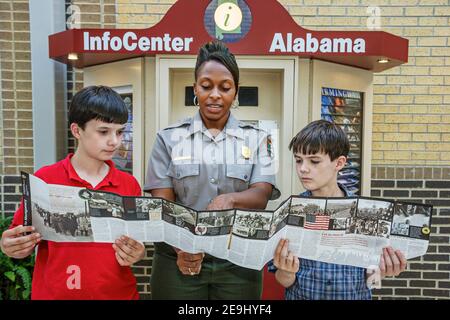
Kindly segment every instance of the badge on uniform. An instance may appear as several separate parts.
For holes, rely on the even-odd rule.
[[[246,160],[250,159],[251,155],[251,151],[249,147],[245,146],[242,146],[242,155]]]

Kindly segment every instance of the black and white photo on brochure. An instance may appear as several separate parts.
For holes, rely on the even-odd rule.
[[[88,212],[86,210],[86,201],[79,196],[79,188],[66,186],[46,185],[48,192],[34,193],[31,199],[32,221],[33,226],[42,233],[50,240],[54,241],[73,242],[87,242],[92,241],[92,231]],[[30,186],[32,190],[36,190],[38,179],[30,179]]]
[[[335,198],[337,199],[328,198],[326,204],[326,214],[330,216],[331,224],[331,230],[345,230],[351,218],[356,216],[358,198]]]
[[[235,220],[233,227],[233,233],[237,235],[242,237],[262,239],[267,239],[268,237],[273,214],[272,212],[258,211],[252,211],[236,210]]]
[[[431,221],[432,207],[428,205],[409,203],[396,203],[392,223],[391,234],[402,236],[408,236],[412,238],[416,238],[428,240],[429,238]]]
[[[92,197],[88,200],[90,216],[95,217],[106,217],[123,218],[124,210],[122,199],[119,195],[107,192],[100,192],[91,190]]]
[[[144,197],[135,198],[136,213],[146,214],[148,218],[148,220],[152,221],[156,221],[161,220],[162,206],[162,199],[160,199],[156,198],[156,199]]]
[[[222,210],[220,211],[199,211],[197,224],[195,230],[196,235],[217,235],[230,234],[232,226],[234,222],[234,217],[235,213],[234,210]]]
[[[293,215],[304,216],[307,214],[317,215],[321,215],[325,214],[326,199],[322,198],[309,198],[297,197],[293,196],[291,201],[290,212]]]
[[[162,206],[162,219],[167,222],[189,230],[194,233],[194,231],[197,219],[197,211],[181,205],[171,202],[167,201],[163,201]]]
[[[269,235],[270,237],[282,228],[288,223],[288,217],[290,217],[290,207],[291,199],[287,199],[275,210],[273,216],[270,230]],[[299,218],[301,217],[296,217]]]

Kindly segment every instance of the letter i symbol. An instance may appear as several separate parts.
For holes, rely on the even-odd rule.
[[[226,13],[226,18],[224,24],[224,26],[228,26],[228,21],[230,16],[229,12],[227,15]],[[231,10],[231,7],[230,8]]]

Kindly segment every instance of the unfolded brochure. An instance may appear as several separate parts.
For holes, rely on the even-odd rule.
[[[244,267],[259,270],[272,258],[280,239],[289,239],[289,250],[298,257],[332,263],[357,266],[366,268],[378,266],[383,247],[390,246],[403,252],[408,260],[423,255],[427,252],[431,227],[432,206],[428,205],[365,197],[335,198],[311,198],[291,195],[275,211],[240,209],[210,211],[198,211],[174,202],[155,197],[121,196],[113,193],[60,185],[48,184],[34,175],[22,172],[24,203],[24,225],[33,225],[45,240],[59,242],[113,242],[123,234],[143,242],[163,242],[190,253],[204,252]]]

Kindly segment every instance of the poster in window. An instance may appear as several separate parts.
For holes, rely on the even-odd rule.
[[[327,88],[323,87],[321,98],[321,118],[328,121],[338,124],[346,134],[350,143],[350,149],[345,167],[338,173],[338,182],[346,186],[349,191],[356,195],[360,195],[361,159],[361,144],[363,131],[362,128],[363,104],[363,93],[361,92],[332,88]]]
[[[132,93],[125,93],[120,95],[124,101],[128,109],[128,120],[125,126],[122,143],[117,152],[113,158],[114,163],[118,169],[127,172],[131,174],[133,173],[133,165],[132,167],[133,160],[132,156],[133,150],[133,102]]]

